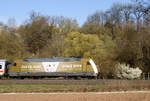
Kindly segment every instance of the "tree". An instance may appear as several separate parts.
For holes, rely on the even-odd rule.
[[[9,20],[8,18],[7,26],[11,28],[15,28],[16,26],[16,20],[14,18],[10,18]]]
[[[48,41],[47,45],[45,45],[41,51],[40,56],[41,57],[49,58],[50,57],[63,57],[64,55],[64,51],[66,46],[65,45],[64,35],[63,35],[60,33],[53,33],[52,35],[52,39]]]
[[[34,12],[32,13],[31,14],[30,19],[27,21],[25,25],[21,26],[21,30],[23,31],[19,32],[22,37],[22,38],[24,41],[24,42],[28,47],[29,52],[34,53],[32,54],[38,55],[42,49],[47,43],[49,39],[51,39],[52,32],[53,26],[50,26],[49,23],[49,17],[40,15],[40,14]]]
[[[12,34],[8,33],[4,28],[0,33],[0,58],[4,59],[8,59],[13,61],[17,59],[21,59],[26,57],[28,54],[29,53],[25,51],[25,47],[23,41],[22,43],[22,39],[21,41],[19,37],[16,33],[10,33]]]
[[[94,55],[95,56],[96,56],[98,51],[100,51],[99,48],[104,46],[101,45],[103,45],[102,43],[97,36],[97,35],[84,34],[82,33],[76,32],[72,32],[67,36],[66,41],[67,47],[65,51],[65,54],[68,58],[69,56],[82,57],[90,57]]]
[[[150,1],[148,0],[131,0],[133,1],[136,8],[138,7],[138,9],[141,13],[143,16],[143,18],[145,26],[149,26],[150,22],[150,2],[149,4]]]
[[[116,4],[113,4],[111,8],[107,11],[107,14],[109,18],[112,23],[113,24],[117,27],[121,27],[121,23],[123,18],[122,11],[122,5],[118,3],[114,3]],[[108,20],[107,22],[109,22]]]
[[[132,16],[132,5],[130,4],[126,5],[123,5],[122,7],[122,11],[123,19],[125,24],[129,24],[131,22]]]
[[[138,57],[140,50],[139,51],[140,46],[139,48],[138,44],[139,46],[137,38],[137,34],[134,28],[130,26],[131,27],[126,27],[124,31],[124,33],[121,37],[120,35],[120,38],[116,40],[117,44],[118,58],[118,59],[121,63],[124,62],[131,65],[132,67],[134,67],[132,66],[136,64],[134,64],[136,60],[136,57]]]
[[[58,17],[60,16],[56,17],[54,17],[52,18],[54,22],[54,25],[57,26],[58,30],[59,28],[59,33],[60,33],[65,36],[67,36],[67,34],[73,31],[78,31],[79,27],[77,21],[75,19],[67,18],[62,16]]]
[[[137,63],[136,61],[137,65],[137,66],[142,67],[140,68],[144,71],[142,72],[150,72],[150,43],[149,45],[150,41],[150,32],[149,28],[144,28],[146,29],[142,29],[139,31],[137,37],[138,35],[139,44],[140,42],[140,48],[141,50],[139,54],[141,55],[140,58],[139,57]]]
[[[137,5],[133,6],[133,7],[132,11],[135,17],[136,21],[136,29],[139,30],[142,24],[143,13],[142,10],[143,9],[142,5],[135,4]]]
[[[78,29],[78,25],[76,21],[77,20],[69,19],[71,18],[67,18],[60,16],[62,17],[50,17],[50,23],[52,27],[53,25],[53,28],[51,38],[52,39],[48,40],[47,45],[44,46],[40,53],[40,57],[54,57],[52,56],[58,57],[62,57],[64,56],[65,44],[65,36],[66,38],[68,34],[73,31],[77,31]]]
[[[66,38],[66,43],[65,56],[70,57],[70,56],[79,57],[93,58],[100,67],[101,73],[102,71],[105,75],[103,76],[105,76],[110,73],[115,73],[112,71],[116,70],[114,68],[116,56],[115,49],[115,43],[108,35],[104,35],[99,39],[100,38],[96,35],[90,34],[85,34],[77,32],[73,32],[69,34],[68,35]]]

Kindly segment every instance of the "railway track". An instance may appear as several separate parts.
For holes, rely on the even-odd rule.
[[[17,84],[42,84],[57,85],[102,85],[115,86],[124,85],[122,86],[131,85],[146,85],[150,87],[150,80],[100,80],[102,79],[94,80],[43,80],[45,79],[41,80],[36,80],[32,79],[26,80],[14,79],[10,79],[12,80],[0,80],[0,85],[4,85]]]

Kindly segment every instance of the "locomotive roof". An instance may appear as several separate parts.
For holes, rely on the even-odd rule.
[[[4,59],[0,59],[0,62],[4,62],[9,60]]]
[[[70,62],[77,61],[81,61],[81,58],[60,58],[54,57],[56,58],[32,58],[22,60],[25,62]]]

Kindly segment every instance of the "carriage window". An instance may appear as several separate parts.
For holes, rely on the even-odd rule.
[[[0,65],[0,69],[2,69],[2,65]]]

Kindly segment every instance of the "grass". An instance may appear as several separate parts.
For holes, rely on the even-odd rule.
[[[144,86],[146,85],[141,86],[143,85],[138,86],[136,85],[120,86],[115,85],[117,86],[98,85],[51,85],[45,84],[31,85],[33,84],[29,85],[24,85],[16,84],[18,85],[13,84],[15,85],[0,85],[0,93],[4,93],[17,92],[23,92],[27,93],[36,92],[46,92],[44,93],[49,92],[92,92],[107,91],[122,91],[137,90],[149,90],[150,88],[150,86],[148,85]]]
[[[0,91],[1,93],[6,92],[84,92],[93,91],[97,91],[106,87],[102,86],[95,86],[79,85],[0,85]]]

